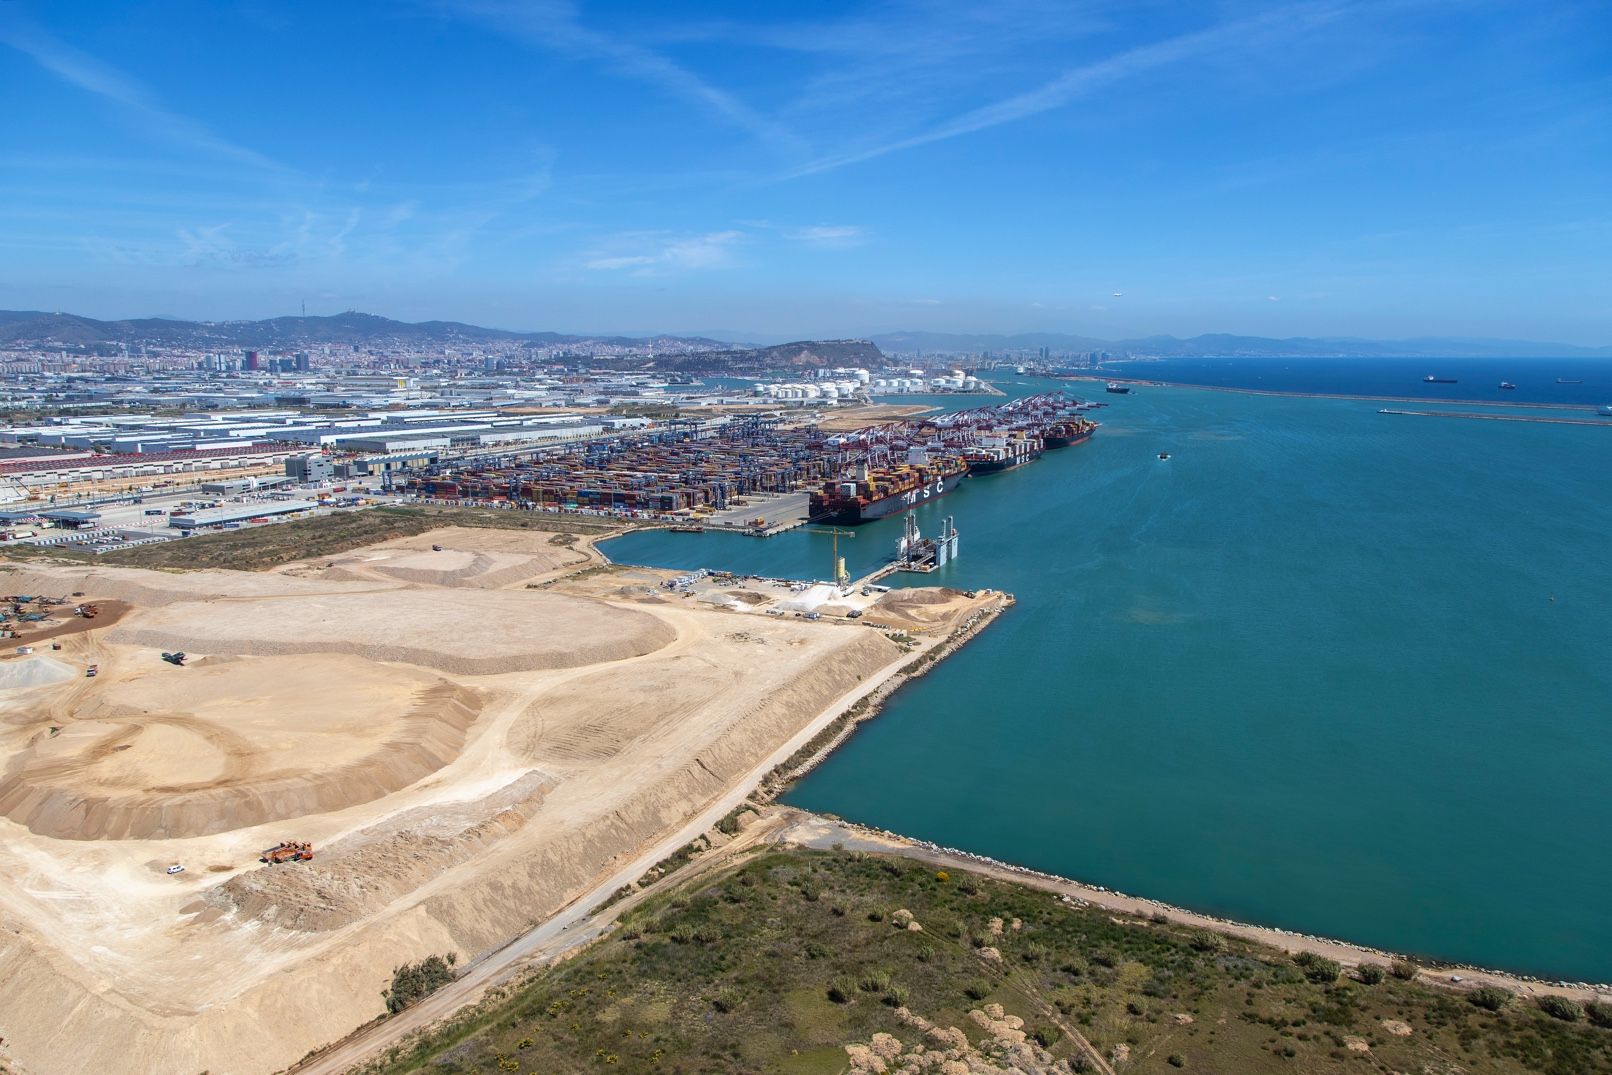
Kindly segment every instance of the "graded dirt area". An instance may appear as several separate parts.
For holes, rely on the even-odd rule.
[[[489,589],[547,579],[591,562],[594,558],[586,539],[562,533],[454,528],[443,529],[373,545],[311,564],[296,564],[280,570],[300,576],[333,579],[415,582],[435,586],[469,587]]]
[[[0,1064],[26,1073],[276,1071],[382,1013],[381,993],[398,963],[444,952],[470,960],[532,927],[713,809],[722,810],[767,768],[912,657],[882,630],[780,615],[770,591],[721,609],[665,590],[666,573],[604,565],[587,543],[540,534],[445,529],[271,572],[165,572],[88,566],[0,568],[0,593],[84,594],[104,611],[32,654],[0,656],[0,974]],[[281,839],[312,842],[314,861],[266,866],[257,857]],[[949,595],[921,611],[940,628],[941,608],[963,615],[975,605]],[[182,666],[161,658],[181,649]]]

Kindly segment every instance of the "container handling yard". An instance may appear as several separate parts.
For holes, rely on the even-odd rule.
[[[908,419],[830,435],[814,424],[788,426],[779,418],[739,417],[723,424],[671,422],[654,431],[550,451],[538,460],[499,457],[436,463],[410,473],[400,484],[406,492],[422,498],[456,503],[657,520],[692,529],[718,525],[765,537],[804,523],[855,524],[900,513],[945,494],[966,478],[1012,470],[1036,461],[1044,452],[1089,440],[1098,426],[1083,413],[1100,406],[1059,391],[945,415]],[[792,497],[787,517],[765,512]]]

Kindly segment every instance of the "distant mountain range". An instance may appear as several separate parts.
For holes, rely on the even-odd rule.
[[[547,345],[647,346],[675,351],[718,350],[734,346],[728,342],[698,337],[656,336],[639,338],[508,331],[446,321],[408,323],[354,311],[328,316],[290,316],[258,321],[201,322],[156,318],[104,321],[71,314],[34,311],[0,311],[0,345],[10,344],[79,347],[121,343],[200,348],[277,348],[328,343],[367,345],[473,344],[501,341],[517,341]]]
[[[1279,339],[1211,333],[1186,339],[1164,335],[1115,340],[1056,333],[1033,333],[1013,335],[982,335],[921,332],[897,332],[870,337],[883,351],[901,354],[967,354],[1032,351],[1046,346],[1054,355],[1106,351],[1115,356],[1202,357],[1612,357],[1612,347],[1588,347],[1546,342],[1450,337],[1425,337],[1397,340],[1375,340],[1347,337]]]
[[[365,346],[458,345],[512,341],[551,346],[646,347],[680,357],[679,366],[699,365],[682,359],[704,358],[706,369],[763,369],[878,364],[885,354],[958,354],[1033,352],[1046,346],[1055,356],[1105,350],[1114,356],[1205,357],[1612,357],[1612,347],[1587,347],[1545,342],[1451,337],[1375,340],[1347,337],[1301,337],[1282,339],[1212,333],[1185,339],[1164,335],[1114,340],[1062,333],[1031,333],[1008,335],[899,332],[876,335],[869,340],[826,340],[755,347],[696,336],[657,335],[638,337],[507,331],[448,321],[409,323],[354,311],[329,316],[283,317],[257,321],[201,322],[159,318],[102,321],[72,314],[35,311],[0,311],[0,344],[74,348],[129,344],[200,348],[284,348],[328,343]],[[672,365],[660,360],[657,369]]]

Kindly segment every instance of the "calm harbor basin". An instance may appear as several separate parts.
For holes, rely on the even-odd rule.
[[[897,694],[883,712],[788,794],[792,804],[1213,914],[1406,952],[1558,978],[1612,981],[1612,859],[1602,849],[1612,818],[1605,777],[1612,762],[1612,503],[1612,429],[1378,415],[1378,402],[1148,387],[1106,400],[1097,437],[1013,472],[971,479],[917,515],[926,530],[953,514],[963,541],[957,562],[907,584],[1009,589],[1020,603],[951,658]],[[828,576],[830,538],[798,531],[770,538],[647,531],[606,543],[612,560],[682,569],[704,566],[799,578]],[[901,520],[862,525],[839,549],[857,575],[890,558]],[[1015,396],[1056,386],[1056,382],[1014,377],[997,383]]]

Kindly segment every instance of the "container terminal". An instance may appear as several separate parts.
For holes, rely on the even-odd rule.
[[[852,525],[900,513],[946,494],[969,475],[987,475],[1024,466],[1048,451],[1088,440],[1098,426],[1082,413],[1095,406],[1060,391],[940,416],[909,419],[829,435],[813,424],[791,426],[776,417],[736,417],[720,426],[674,422],[610,441],[580,443],[550,450],[537,457],[495,456],[434,462],[399,478],[399,488],[423,499],[658,520],[693,529],[715,514],[745,508],[753,498],[774,498],[809,490],[804,512],[796,521]],[[760,535],[779,532],[778,519],[759,514],[746,518],[743,530]]]

